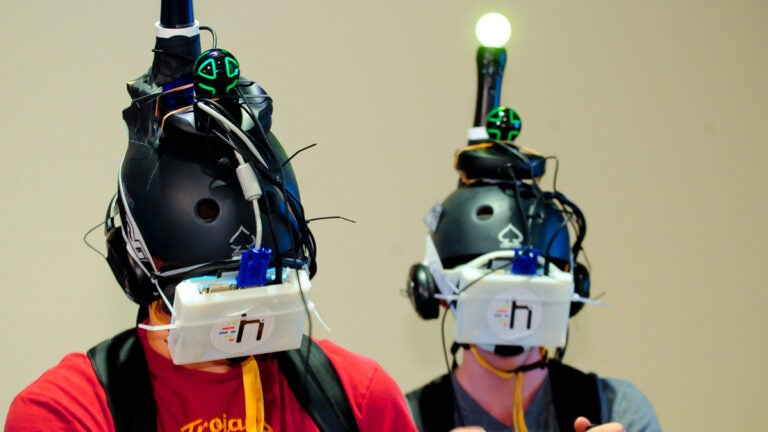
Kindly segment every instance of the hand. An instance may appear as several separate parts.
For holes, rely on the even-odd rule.
[[[574,421],[574,426],[575,432],[585,432],[589,429],[590,432],[625,432],[624,427],[619,423],[614,422],[597,425],[592,425],[590,421],[585,417],[579,417]]]

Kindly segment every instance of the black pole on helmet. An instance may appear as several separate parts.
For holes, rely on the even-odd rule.
[[[460,177],[458,185],[462,187],[472,182],[472,179],[497,176],[502,173],[509,157],[508,151],[500,154],[493,148],[489,148],[483,144],[489,142],[489,135],[486,126],[488,115],[500,106],[501,89],[507,56],[504,46],[508,40],[511,33],[511,28],[509,22],[503,15],[496,13],[487,13],[478,20],[475,28],[475,32],[480,45],[477,50],[476,58],[477,76],[477,92],[473,125],[468,131],[468,146],[456,154],[454,160],[454,167],[459,171]],[[482,143],[481,147],[474,146]]]
[[[503,15],[496,13],[487,13],[479,19],[476,26],[476,34],[480,43],[476,56],[477,73],[478,73],[476,106],[473,126],[480,127],[485,125],[487,114],[500,105],[501,89],[507,56],[506,50],[503,45],[507,42],[511,33],[511,28],[508,21]]]

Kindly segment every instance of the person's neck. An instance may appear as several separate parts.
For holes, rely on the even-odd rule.
[[[507,378],[499,376],[483,366],[473,353],[465,349],[462,353],[462,360],[455,372],[457,380],[467,393],[485,410],[503,423],[510,426],[513,424],[513,408],[517,375]],[[509,357],[497,355],[490,352],[477,349],[476,353],[484,358],[487,363],[495,369],[506,372],[512,371],[522,366],[538,362],[542,358],[538,348],[530,348],[520,355]],[[535,368],[517,376],[522,376],[522,398],[523,408],[527,409],[543,383],[547,375],[547,368]]]

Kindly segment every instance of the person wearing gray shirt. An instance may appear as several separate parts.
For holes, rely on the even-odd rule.
[[[597,432],[657,432],[661,430],[653,406],[633,382],[585,373],[563,363],[569,320],[587,303],[600,303],[590,298],[589,268],[580,258],[586,231],[586,219],[578,206],[553,186],[550,191],[541,187],[546,160],[554,158],[500,139],[485,137],[456,152],[453,163],[460,176],[459,187],[429,212],[425,220],[429,229],[424,260],[410,267],[406,291],[419,317],[432,320],[451,311],[456,319],[452,363],[447,374],[406,394],[412,415],[421,432],[447,432],[462,427],[476,427],[470,430],[532,432],[583,431]],[[490,114],[487,129],[490,136],[502,137],[517,136],[501,128],[520,127],[518,122],[504,125],[495,120],[518,118],[512,109],[502,107]],[[552,356],[545,347],[556,348]]]

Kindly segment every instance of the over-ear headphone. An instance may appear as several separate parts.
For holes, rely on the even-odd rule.
[[[409,271],[406,292],[411,301],[412,305],[420,317],[425,320],[438,318],[440,310],[440,301],[435,298],[436,286],[434,279],[428,267],[421,263],[416,263],[411,266]]]
[[[128,298],[141,305],[147,305],[159,297],[156,287],[141,265],[130,256],[124,236],[122,226],[117,226],[115,220],[120,213],[120,199],[119,192],[114,194],[108,206],[104,224],[107,253],[106,259],[116,280]]]

